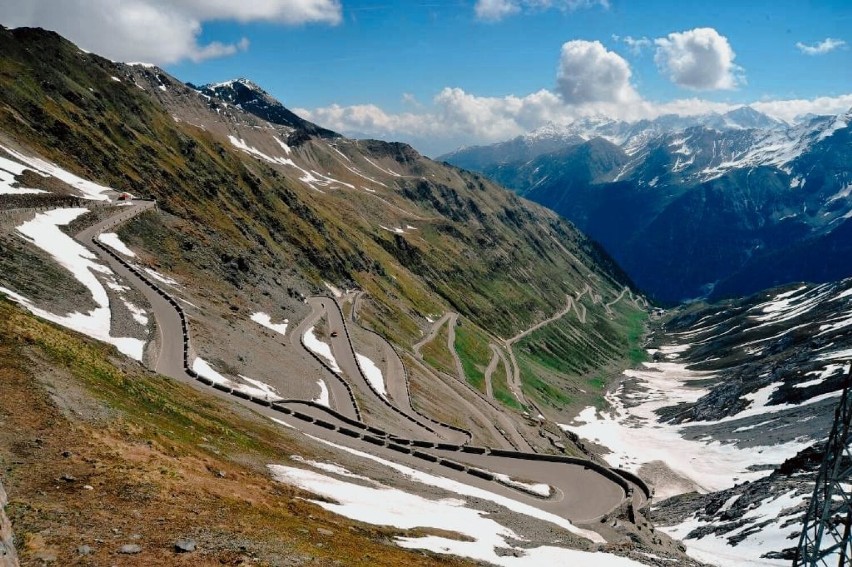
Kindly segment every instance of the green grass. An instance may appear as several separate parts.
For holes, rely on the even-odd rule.
[[[646,351],[641,345],[641,339],[644,333],[645,327],[645,323],[648,317],[646,312],[637,310],[627,315],[627,338],[628,350],[627,355],[632,365],[637,365],[648,360],[648,356]]]
[[[425,362],[436,369],[452,376],[456,375],[455,364],[452,355],[447,347],[448,337],[447,324],[445,323],[441,328],[432,341],[424,345],[421,349],[421,353]]]
[[[564,407],[572,403],[572,398],[557,388],[541,379],[527,359],[518,357],[518,361],[523,379],[522,386],[524,393],[555,407]]]
[[[508,386],[507,375],[507,369],[502,359],[500,359],[492,376],[492,391],[495,399],[507,407],[520,411],[524,411],[526,409],[515,397],[511,392]]]
[[[484,373],[491,359],[492,353],[488,345],[489,341],[488,337],[478,329],[470,321],[459,319],[463,323],[456,326],[454,348],[460,359],[466,378],[471,385],[481,391],[485,393],[485,377]]]

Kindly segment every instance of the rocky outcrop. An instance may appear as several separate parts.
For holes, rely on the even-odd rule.
[[[0,483],[0,567],[18,567],[19,563],[14,545],[14,541],[11,523],[5,513],[5,507],[8,501],[7,496],[1,481]]]

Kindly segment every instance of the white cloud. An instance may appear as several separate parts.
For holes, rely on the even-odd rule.
[[[669,114],[687,116],[727,112],[743,105],[734,103],[710,101],[699,98],[686,98],[659,103],[638,99],[630,104],[603,102],[568,105],[554,92],[544,89],[525,96],[483,97],[470,94],[459,88],[445,88],[434,97],[431,106],[425,105],[416,112],[390,113],[375,105],[331,106],[311,110],[296,109],[297,114],[321,125],[354,137],[372,137],[409,142],[426,155],[437,156],[462,146],[487,144],[510,139],[550,123],[565,124],[586,116],[601,116],[628,121],[650,119]],[[852,106],[852,93],[840,96],[809,99],[778,100],[753,102],[749,106],[774,118],[790,123],[806,114],[836,114],[848,111]]]
[[[159,64],[168,64],[187,59],[195,61],[230,55],[248,49],[248,40],[244,38],[235,43],[198,43],[203,23],[214,20],[265,21],[289,25],[313,23],[338,24],[341,20],[341,6],[337,0],[63,0],[3,0],[0,4],[0,23],[9,27],[36,26],[54,30],[88,50],[119,61],[146,61]]]
[[[431,105],[416,112],[389,113],[375,105],[369,104],[346,106],[335,105],[314,109],[296,109],[297,114],[326,127],[357,137],[372,137],[403,140],[411,143],[429,155],[437,155],[460,145],[491,143],[505,140],[524,133],[550,121],[563,121],[567,110],[561,99],[551,91],[544,89],[526,96],[487,97],[475,96],[459,88],[443,88],[433,99]]]
[[[631,52],[635,54],[639,54],[644,49],[650,47],[653,43],[649,38],[645,37],[638,38],[634,38],[631,36],[626,36],[621,39],[628,47]],[[613,38],[618,41],[617,35]]]
[[[802,53],[809,55],[821,55],[846,46],[846,42],[842,40],[828,37],[822,41],[812,45],[808,45],[798,41],[795,45]]]
[[[520,11],[520,7],[517,1],[513,0],[478,0],[475,6],[475,14],[478,19],[489,21],[498,21],[502,19],[506,16]]]
[[[609,9],[609,0],[477,0],[474,8],[477,19],[488,21],[499,21],[507,16],[523,12],[532,12],[553,9],[558,9],[564,12],[599,6]]]
[[[667,37],[654,40],[657,46],[655,60],[660,69],[669,76],[670,80],[680,86],[695,90],[733,89],[744,80],[738,75],[741,70],[734,62],[735,54],[727,39],[712,28],[697,28],[689,31],[670,33]]]
[[[852,93],[833,97],[819,97],[812,99],[766,100],[753,103],[750,106],[759,111],[786,122],[793,122],[799,117],[808,114],[825,115],[838,114],[849,111],[852,107]]]
[[[579,104],[599,102],[625,103],[638,100],[638,96],[630,83],[631,71],[629,64],[619,55],[608,50],[598,41],[573,40],[563,44],[557,75],[557,90],[567,104]]]

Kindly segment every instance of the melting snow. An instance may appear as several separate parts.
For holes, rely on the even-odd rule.
[[[116,233],[101,233],[98,237],[99,241],[113,249],[120,254],[130,257],[134,257],[137,255],[125,245],[120,239]]]
[[[270,400],[276,400],[281,398],[276,389],[261,381],[240,375],[241,379],[249,383],[250,385],[238,383],[227,378],[211,367],[209,363],[204,360],[200,357],[196,357],[193,362],[192,369],[201,376],[206,378],[211,381],[233,389],[239,390],[251,396],[263,398]]]
[[[123,302],[126,307],[135,321],[142,325],[147,325],[149,321],[148,317],[145,310],[126,300],[122,299]]]
[[[83,198],[94,200],[109,200],[108,196],[101,194],[107,191],[113,191],[109,187],[103,186],[83,179],[74,174],[67,171],[54,164],[36,157],[27,156],[7,147],[0,145],[0,149],[5,151],[16,159],[24,163],[28,168],[45,177],[50,176],[54,177],[64,182],[77,190],[81,193]],[[4,162],[0,167],[5,167],[6,165],[15,163],[5,159]]]
[[[387,394],[385,384],[381,370],[371,359],[364,355],[356,353],[356,357],[359,365],[365,377],[370,384],[382,397],[387,398]]]
[[[303,334],[303,341],[306,348],[307,348],[325,360],[334,372],[340,374],[342,372],[332,352],[330,345],[327,344],[319,340],[314,333],[314,327],[312,327]]]
[[[396,544],[413,549],[425,549],[444,554],[452,554],[496,565],[513,567],[549,564],[593,564],[605,567],[634,567],[642,564],[631,560],[607,554],[580,551],[554,547],[542,547],[530,549],[515,547],[511,542],[523,540],[519,535],[491,518],[486,517],[486,513],[466,506],[466,502],[456,498],[430,499],[394,488],[352,473],[341,466],[300,460],[306,464],[332,474],[369,481],[369,486],[350,482],[314,471],[281,465],[268,465],[275,479],[335,501],[335,503],[313,500],[316,504],[332,512],[360,521],[376,525],[388,525],[403,529],[422,527],[439,528],[467,536],[474,541],[461,541],[439,536],[413,537],[396,537]],[[521,557],[497,555],[497,548],[510,548]]]
[[[355,189],[354,185],[320,174],[312,170],[307,170],[299,166],[292,160],[288,158],[276,157],[272,157],[249,145],[242,139],[237,138],[230,134],[228,137],[232,145],[254,157],[273,164],[282,165],[293,167],[302,172],[302,176],[298,179],[316,191],[323,192],[316,186],[328,187],[334,184],[338,184],[344,186]],[[279,145],[286,146],[286,145],[276,138]]]
[[[288,324],[288,320],[286,318],[283,323],[273,324],[271,321],[271,317],[267,314],[262,312],[258,312],[251,315],[251,320],[263,326],[284,336],[286,333]]]
[[[497,481],[504,485],[544,497],[549,497],[552,492],[551,486],[543,483],[529,483],[518,481],[505,474],[488,471],[493,474]]]
[[[659,423],[655,410],[680,403],[694,402],[707,393],[706,389],[690,383],[711,378],[712,374],[687,370],[685,365],[673,363],[644,363],[645,369],[624,371],[625,375],[639,380],[644,391],[630,394],[630,407],[625,404],[624,385],[605,397],[612,407],[612,414],[599,414],[593,406],[582,411],[576,419],[576,424],[560,426],[603,445],[612,451],[604,457],[610,465],[636,472],[644,464],[654,461],[663,461],[675,472],[691,480],[704,490],[712,491],[724,489],[744,480],[754,480],[763,476],[765,472],[749,470],[753,465],[776,465],[809,445],[806,441],[741,449],[733,444],[725,444],[705,438],[695,440],[686,438],[691,426],[706,426],[801,406],[763,406],[767,393],[760,396],[752,394],[752,406],[736,415],[716,421],[682,425]],[[682,486],[657,486],[658,497],[671,496],[683,491]],[[819,396],[807,401],[813,403],[820,401]]]
[[[158,281],[167,285],[174,286],[178,285],[177,281],[154,270],[150,268],[144,268],[145,272]]]
[[[111,320],[111,313],[107,291],[96,276],[95,272],[107,276],[113,276],[113,272],[107,267],[96,262],[94,254],[60,230],[57,226],[66,225],[89,211],[84,208],[68,208],[48,211],[36,215],[34,219],[17,227],[17,231],[29,239],[35,245],[49,254],[91,292],[97,307],[87,314],[76,312],[62,316],[51,313],[37,307],[28,299],[10,290],[0,288],[5,293],[39,317],[72,329],[94,338],[114,345],[120,352],[137,360],[142,360],[145,342],[134,338],[119,338],[110,336]]]
[[[390,170],[383,168],[368,158],[364,157],[365,160],[374,167],[379,170],[392,176],[397,177],[402,177],[401,175]]]
[[[676,526],[657,528],[673,537],[683,540],[687,547],[687,554],[696,559],[712,565],[726,566],[730,565],[753,566],[775,565],[782,566],[790,565],[788,560],[773,560],[760,557],[770,551],[778,551],[795,545],[795,541],[788,537],[799,528],[799,521],[785,528],[781,526],[793,516],[800,517],[802,512],[796,509],[807,497],[807,495],[797,495],[792,491],[776,497],[771,496],[764,500],[756,507],[748,511],[742,518],[748,521],[742,526],[724,534],[710,533],[699,539],[684,539],[694,529],[716,523],[701,521],[694,517]],[[744,539],[734,546],[729,543],[729,538],[748,533]],[[753,529],[754,525],[769,522],[759,529]]]
[[[313,402],[330,408],[330,402],[329,391],[325,381],[321,377],[317,383],[320,389],[320,393],[318,397],[313,400]]]
[[[15,177],[22,174],[26,170],[30,168],[6,158],[0,157],[0,194],[29,194],[46,193],[48,192],[40,189],[18,187],[12,186],[17,184]]]
[[[291,154],[292,150],[288,145],[277,137],[273,136],[274,140],[282,147],[287,155]]]

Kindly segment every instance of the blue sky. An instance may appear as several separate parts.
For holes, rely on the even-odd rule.
[[[233,57],[165,66],[171,72],[185,80],[202,83],[247,75],[292,106],[309,108],[333,104],[375,103],[389,110],[403,109],[403,93],[414,94],[418,100],[428,101],[444,86],[458,87],[481,96],[521,95],[553,86],[561,44],[572,39],[598,40],[630,62],[638,89],[649,99],[664,100],[697,94],[668,81],[656,67],[651,47],[635,55],[623,41],[616,41],[612,36],[654,39],[698,27],[712,27],[728,39],[736,55],[735,62],[744,69],[747,83],[734,90],[703,92],[703,98],[747,103],[762,98],[806,98],[844,94],[852,91],[852,51],[847,46],[819,56],[807,56],[795,47],[797,42],[812,44],[828,38],[852,38],[852,1],[814,3],[801,1],[697,2],[687,8],[683,2],[610,0],[608,9],[599,5],[571,10],[533,10],[492,22],[476,19],[472,2],[450,0],[400,1],[390,2],[344,1],[340,25],[313,25],[289,28],[264,23],[244,25],[227,22],[206,25],[200,42],[250,39],[250,49]]]
[[[120,61],[137,60],[156,62],[178,78],[200,84],[244,76],[250,78],[286,104],[322,124],[350,134],[407,140],[432,155],[457,145],[498,141],[551,122],[566,122],[592,113],[633,120],[666,112],[698,113],[747,103],[787,121],[804,112],[838,112],[852,106],[852,1],[679,2],[662,0],[124,0],[119,6],[110,0],[67,0],[59,6],[51,0],[6,0],[0,10],[3,25],[38,25],[59,31],[83,47]]]

